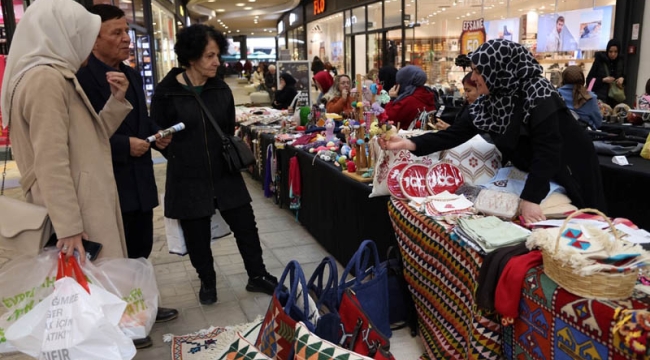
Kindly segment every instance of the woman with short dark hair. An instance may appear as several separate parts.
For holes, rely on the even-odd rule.
[[[235,109],[232,91],[225,82],[216,76],[221,54],[226,53],[229,44],[222,33],[210,26],[197,24],[178,31],[175,48],[179,63],[184,67],[172,69],[156,88],[151,107],[151,115],[161,128],[167,128],[181,121],[186,125],[185,130],[175,134],[171,143],[163,152],[168,161],[164,204],[166,217],[179,220],[183,233],[190,260],[201,281],[199,299],[202,304],[211,304],[217,302],[216,277],[210,245],[211,239],[211,218],[217,209],[233,232],[249,278],[246,290],[272,294],[278,280],[267,272],[263,262],[261,245],[249,194],[240,172],[231,172],[224,160],[222,141],[211,121],[193,94],[198,94],[224,133],[233,135],[235,128]]]

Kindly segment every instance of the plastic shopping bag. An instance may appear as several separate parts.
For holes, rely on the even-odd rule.
[[[32,310],[40,302],[53,292],[57,271],[57,258],[59,253],[58,249],[47,249],[37,256],[27,255],[20,256],[5,264],[0,272],[0,301],[4,309],[0,310],[0,353],[13,352],[18,351],[6,341],[5,331],[13,324]]]
[[[186,246],[182,229],[178,220],[164,217],[165,230],[169,253],[183,256],[187,254]],[[226,236],[231,233],[230,228],[221,215],[218,208],[211,219],[211,238],[213,242],[218,239]],[[160,196],[163,213],[164,213],[164,194],[161,194]]]
[[[70,272],[66,269],[65,276],[56,281],[54,291],[41,302],[7,329],[6,337],[10,344],[20,351],[38,359],[96,359],[100,360],[131,359],[135,356],[136,351],[132,341],[117,326],[127,304],[114,295],[93,284],[85,284],[85,278],[74,259],[70,258],[64,266],[74,268],[77,280],[69,276]]]
[[[124,300],[127,304],[119,322],[119,326],[130,339],[140,339],[147,336],[155,322],[158,308],[159,292],[157,285],[153,265],[146,259],[140,258],[138,259],[101,259],[95,263],[95,269],[90,270],[106,290]]]

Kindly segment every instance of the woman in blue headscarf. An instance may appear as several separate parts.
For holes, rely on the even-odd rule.
[[[396,98],[388,103],[385,108],[385,112],[388,117],[388,120],[392,120],[396,126],[405,128],[424,111],[429,112],[435,110],[435,101],[433,91],[424,86],[427,79],[425,72],[420,67],[409,65],[400,69],[396,75],[396,85],[389,90],[389,95]]]
[[[484,43],[471,56],[473,72],[472,79],[477,85],[479,97],[447,130],[407,139],[394,135],[387,141],[382,138],[378,141],[381,147],[388,150],[407,149],[419,156],[455,147],[481,133],[489,133],[495,145],[502,152],[504,164],[509,161],[517,168],[528,173],[525,185],[520,197],[520,214],[528,224],[546,219],[539,204],[549,194],[551,181],[563,186],[572,202],[577,208],[590,207],[604,211],[605,206],[598,160],[590,137],[568,111],[566,104],[552,84],[542,76],[543,69],[531,53],[521,45],[504,39],[496,39]]]

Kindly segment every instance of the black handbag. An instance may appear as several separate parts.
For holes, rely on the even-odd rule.
[[[223,132],[197,92],[194,89],[194,87],[185,71],[183,77],[186,83],[190,88],[193,94],[201,106],[203,111],[211,122],[221,139],[223,148],[223,155],[230,172],[238,172],[242,170],[246,170],[249,166],[255,163],[255,158],[251,150],[245,142],[239,137],[232,135],[228,135]]]

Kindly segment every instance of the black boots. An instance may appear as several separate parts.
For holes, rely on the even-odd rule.
[[[207,282],[202,280],[199,295],[200,304],[207,305],[213,304],[217,302],[217,298],[216,281],[209,281]]]
[[[246,288],[247,291],[252,292],[260,292],[265,293],[269,295],[273,295],[274,291],[278,284],[278,279],[268,273],[265,274],[265,275],[249,278]]]

